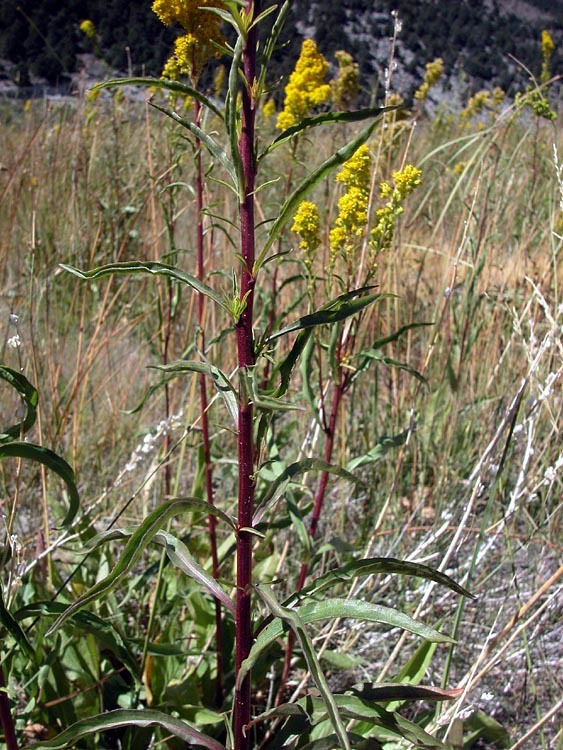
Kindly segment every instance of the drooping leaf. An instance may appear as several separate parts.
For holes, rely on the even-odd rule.
[[[41,463],[54,472],[64,481],[67,487],[69,496],[69,508],[61,526],[66,526],[72,523],[79,509],[79,496],[75,481],[75,475],[69,464],[51,450],[35,444],[17,441],[0,443],[0,459],[6,457],[18,457]]]
[[[123,86],[140,86],[169,91],[173,93],[192,98],[197,100],[222,120],[224,115],[214,102],[199,91],[182,82],[162,79],[136,77],[113,79],[94,85],[93,90]]]
[[[331,723],[337,736],[339,745],[346,750],[352,750],[348,735],[329,685],[323,672],[311,638],[307,632],[304,624],[297,611],[280,605],[270,589],[259,584],[256,588],[259,595],[268,607],[274,617],[289,624],[299,640],[310,673],[320,693],[326,708]]]
[[[166,365],[159,365],[155,368],[171,374],[176,375],[188,372],[195,372],[203,374],[211,378],[219,394],[223,400],[232,419],[235,426],[238,424],[238,402],[237,393],[234,387],[225,373],[215,366],[205,362],[194,360],[178,360]]]
[[[299,204],[313,187],[319,183],[325,176],[352,157],[358,148],[368,140],[377,124],[377,120],[370,124],[348,143],[337,151],[315,170],[308,175],[286,200],[281,208],[278,216],[271,227],[266,241],[253,270],[255,276],[264,263],[270,249],[279,236],[286,224],[293,216]]]
[[[185,742],[189,745],[210,750],[226,750],[224,746],[212,738],[200,732],[185,721],[159,711],[145,709],[141,710],[118,709],[80,720],[51,740],[33,744],[29,748],[43,748],[47,750],[61,750],[73,746],[82,738],[95,733],[104,732],[117,728],[130,726],[143,727],[157,726]]]
[[[313,601],[307,602],[294,608],[304,625],[321,620],[339,618],[356,619],[371,622],[376,622],[401,629],[433,642],[451,643],[452,639],[429,626],[412,618],[404,613],[391,608],[359,600],[349,600],[338,598],[330,598],[319,602]],[[269,648],[272,643],[283,635],[284,625],[280,618],[276,618],[265,626],[263,630],[258,634],[249,654],[241,666],[241,681],[255,663],[260,655]]]
[[[464,721],[464,739],[467,747],[471,747],[478,739],[482,739],[488,743],[492,743],[494,747],[503,748],[509,748],[513,744],[509,733],[506,728],[495,719],[484,712],[484,711],[477,709],[469,718]]]
[[[278,147],[306,130],[327,124],[360,122],[372,118],[378,119],[386,112],[396,109],[393,105],[389,107],[377,107],[351,111],[327,112],[305,118],[298,123],[283,131],[262,153],[259,157],[259,161]]]
[[[71,615],[115,588],[128,574],[142,556],[148,544],[167,521],[174,516],[193,509],[196,502],[199,506],[204,502],[196,498],[175,498],[162,504],[149,514],[131,536],[117,563],[109,575],[89,589],[86,593],[66,609],[57,619],[50,629],[49,634],[55,630]]]
[[[404,363],[379,353],[373,352],[367,352],[363,355],[365,360],[370,360],[375,362],[379,362],[385,365],[401,370],[405,371],[412,375],[424,385],[427,386],[426,378],[414,368],[407,363]]]
[[[164,276],[180,283],[185,284],[211,299],[222,308],[226,310],[226,306],[221,296],[210,287],[192,275],[173,266],[154,261],[134,261],[110,263],[88,271],[82,271],[66,264],[60,264],[62,268],[85,280],[91,280],[107,276],[118,275],[151,274]]]
[[[280,475],[270,483],[266,491],[258,502],[254,515],[253,524],[256,524],[260,522],[270,507],[281,497],[294,478],[309,471],[325,471],[336,475],[356,484],[364,484],[349,472],[337,465],[328,463],[320,459],[312,458],[308,458],[295,462],[282,471]]]
[[[200,127],[193,122],[181,116],[176,112],[153,102],[150,103],[152,107],[166,115],[189,131],[202,142],[214,159],[222,165],[231,178],[233,182],[234,189],[238,192],[237,179],[237,174],[230,159],[225,151],[217,142]]]
[[[316,579],[305,588],[289,597],[283,604],[290,604],[296,601],[302,596],[316,595],[337,583],[345,583],[360,576],[380,574],[388,575],[397,574],[422,578],[433,581],[450,589],[461,595],[474,599],[476,597],[444,573],[422,564],[393,558],[376,557],[356,560],[334,569]]]
[[[219,600],[231,613],[235,614],[235,608],[234,603],[213,577],[202,568],[190,553],[188,547],[179,539],[167,532],[163,531],[159,531],[154,538],[154,542],[163,546],[169,559],[173,564],[199,583],[213,596]]]
[[[0,365],[0,378],[4,380],[14,387],[19,394],[26,407],[26,415],[22,421],[5,429],[0,428],[0,442],[4,442],[5,436],[9,436],[9,438],[19,438],[31,428],[35,422],[37,417],[38,394],[36,389],[22,373],[5,366]]]

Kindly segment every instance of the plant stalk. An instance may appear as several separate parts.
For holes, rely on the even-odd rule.
[[[253,309],[255,280],[253,273],[255,254],[254,197],[256,167],[255,160],[255,103],[253,94],[256,73],[257,29],[255,25],[248,33],[242,52],[244,85],[242,89],[242,111],[239,147],[244,177],[244,190],[240,208],[241,253],[242,261],[239,282],[239,294],[246,302],[245,307],[236,324],[238,367],[241,372],[247,371],[255,365],[253,334]],[[238,477],[239,481],[238,502],[236,622],[235,626],[236,648],[235,668],[237,674],[252,645],[251,599],[252,569],[252,548],[253,536],[248,530],[252,525],[255,491],[254,469],[253,406],[243,386],[239,388],[238,441]],[[234,750],[248,750],[250,739],[246,734],[246,729],[251,717],[251,680],[250,674],[235,688],[234,723]],[[260,0],[247,0],[246,13],[256,17],[260,11]]]
[[[10,708],[8,695],[6,689],[6,684],[2,665],[0,665],[0,724],[2,728],[5,742],[7,750],[18,750],[18,746],[13,717]]]

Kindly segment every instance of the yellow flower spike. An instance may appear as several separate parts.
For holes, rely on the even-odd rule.
[[[335,52],[335,57],[338,64],[338,72],[336,77],[331,81],[332,99],[337,110],[347,110],[353,105],[357,98],[359,93],[359,67],[350,54],[343,50]]]
[[[435,60],[426,64],[426,70],[423,82],[414,94],[415,99],[423,102],[427,99],[430,89],[437,84],[443,73],[444,69],[443,58],[436,58]]]
[[[550,60],[555,49],[555,45],[553,39],[547,30],[543,30],[541,37],[542,61],[542,71],[540,79],[541,83],[545,83],[551,78],[550,67]]]
[[[301,239],[299,246],[304,252],[304,261],[307,269],[310,275],[316,252],[321,242],[320,233],[320,214],[317,205],[309,201],[302,201],[297,209],[291,231],[297,234]]]
[[[291,74],[285,92],[284,110],[278,116],[276,127],[283,130],[297,124],[310,114],[315,107],[329,100],[331,93],[331,86],[324,82],[330,65],[318,50],[314,41],[310,39],[305,39],[302,45],[300,56],[296,64],[295,70]]]
[[[87,19],[80,23],[80,31],[85,34],[85,36],[93,42],[97,42],[97,32],[96,28],[94,24],[91,20]]]
[[[393,240],[396,220],[404,211],[403,203],[406,197],[412,193],[422,182],[422,175],[421,170],[408,163],[403,170],[392,172],[394,187],[388,182],[381,182],[380,187],[380,194],[383,199],[387,199],[386,205],[376,211],[376,223],[370,234],[370,244],[372,248],[372,261],[374,262],[377,255],[391,246]]]
[[[217,45],[222,44],[223,38],[220,30],[222,19],[209,8],[223,8],[223,3],[219,0],[154,0],[152,7],[153,11],[166,26],[176,22],[184,29],[185,34],[176,40],[174,53],[180,74],[197,75],[202,66],[210,57],[218,55]]]
[[[276,111],[276,107],[274,99],[270,97],[264,104],[262,110],[264,117],[269,120],[275,115]]]
[[[339,212],[334,225],[329,234],[329,241],[331,252],[331,268],[336,260],[337,253],[342,249],[348,262],[352,261],[358,240],[363,234],[368,222],[368,213],[370,188],[371,156],[367,145],[362,145],[349,160],[345,163],[335,179],[346,186],[346,192],[340,199],[338,203]]]

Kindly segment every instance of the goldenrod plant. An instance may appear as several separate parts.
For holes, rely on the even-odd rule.
[[[205,4],[159,3],[165,21],[188,8],[216,29],[203,57],[194,43],[174,77],[108,80],[98,91],[143,87],[150,97],[145,105],[122,98],[48,109],[35,102],[2,128],[0,304],[12,314],[4,339],[2,419],[10,426],[0,443],[2,498],[10,498],[2,555],[0,718],[7,749],[201,747],[214,750],[431,747],[450,749],[479,742],[549,747],[557,734],[556,619],[561,573],[558,547],[562,353],[560,279],[561,150],[541,149],[532,175],[529,116],[519,108],[487,114],[486,127],[473,133],[454,112],[450,129],[406,116],[389,141],[393,92],[386,91],[386,108],[357,109],[352,97],[310,101],[283,129],[276,127],[271,99],[283,93],[270,58],[285,42],[282,25],[291,5],[228,1]],[[20,458],[43,456],[47,444],[76,467],[78,480],[54,458],[46,473]],[[523,675],[533,707],[523,725],[513,696]],[[220,52],[226,80],[215,83],[206,62]],[[539,144],[558,138],[551,122],[541,119]],[[179,16],[179,35],[194,33],[191,16]]]

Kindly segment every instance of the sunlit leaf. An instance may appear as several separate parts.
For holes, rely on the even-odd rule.
[[[24,434],[32,427],[36,420],[37,416],[38,394],[35,388],[22,373],[5,366],[0,366],[0,378],[4,380],[14,387],[22,399],[26,407],[26,415],[22,421],[12,426],[5,429],[1,428],[0,441],[4,442],[4,436],[8,436],[11,438],[19,438]]]

